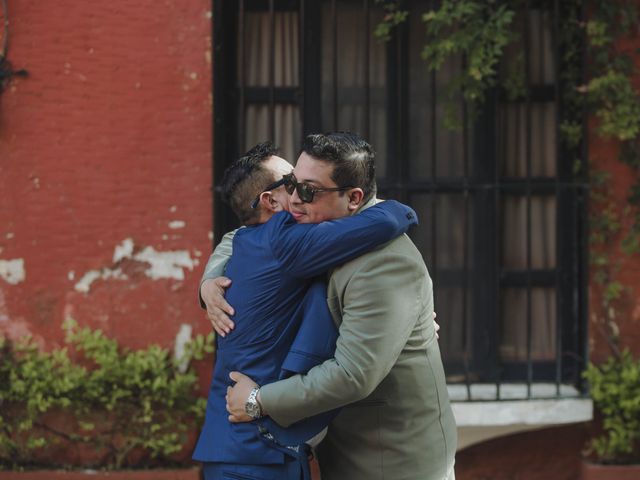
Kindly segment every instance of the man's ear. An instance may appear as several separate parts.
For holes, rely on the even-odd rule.
[[[358,188],[354,188],[347,191],[348,203],[348,211],[354,212],[362,206],[362,202],[364,197],[364,193],[362,189]]]
[[[281,206],[279,202],[275,200],[271,192],[267,191],[261,193],[259,202],[265,212],[275,213],[282,210]]]

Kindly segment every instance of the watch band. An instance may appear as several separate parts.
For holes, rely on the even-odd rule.
[[[259,387],[254,387],[251,391],[245,405],[245,411],[251,418],[256,419],[262,417],[262,409],[260,404],[257,399],[258,394],[260,389]]]

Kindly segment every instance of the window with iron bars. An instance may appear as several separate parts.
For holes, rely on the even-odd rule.
[[[423,255],[434,282],[436,309],[441,326],[440,344],[449,382],[467,384],[468,399],[473,399],[471,384],[491,384],[496,398],[500,398],[502,385],[516,382],[523,385],[524,397],[531,398],[538,383],[553,387],[540,395],[561,396],[566,385],[581,389],[580,376],[586,353],[586,266],[585,187],[573,177],[572,158],[564,154],[559,129],[562,116],[561,81],[562,57],[558,43],[557,1],[533,3],[521,12],[527,97],[511,102],[499,88],[493,90],[478,116],[472,116],[461,98],[455,103],[463,127],[453,131],[443,126],[446,88],[463,65],[463,59],[450,60],[438,73],[429,71],[419,54],[427,41],[420,14],[434,6],[434,1],[405,1],[410,14],[387,43],[376,40],[372,32],[384,14],[374,0],[216,0],[214,16],[214,170],[218,179],[228,164],[257,142],[273,139],[282,149],[285,157],[294,163],[304,134],[336,130],[353,130],[369,140],[377,151],[376,164],[380,196],[397,199],[413,206],[421,217],[420,225],[410,235]],[[232,212],[215,197],[215,239],[236,226]]]

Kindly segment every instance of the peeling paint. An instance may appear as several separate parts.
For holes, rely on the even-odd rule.
[[[191,325],[187,324],[182,324],[178,333],[175,340],[174,355],[178,365],[178,369],[181,373],[185,373],[188,367],[188,359],[185,355],[186,351],[186,344],[190,342],[192,334],[192,329]]]
[[[77,282],[74,287],[76,291],[84,293],[89,293],[92,283],[99,279],[106,280],[110,279],[125,280],[129,277],[123,273],[121,269],[117,268],[113,270],[106,267],[100,270],[92,270],[85,273],[79,282]]]
[[[69,271],[67,275],[67,277],[69,281],[73,281],[75,278],[75,272],[73,271]]]
[[[107,280],[111,279],[120,280],[125,280],[129,278],[119,266],[122,261],[129,259],[144,264],[144,274],[153,280],[164,279],[185,280],[184,269],[194,270],[192,269],[200,263],[197,259],[192,259],[188,250],[165,251],[158,251],[149,245],[136,253],[133,239],[127,238],[114,248],[113,263],[112,267],[104,267],[99,270],[90,270],[84,274],[74,287],[76,291],[87,293],[91,290],[91,285],[97,280]]]
[[[9,239],[13,239],[15,235],[14,234],[13,232],[8,232],[5,237],[9,240]]]
[[[0,260],[0,278],[1,278],[10,284],[15,285],[24,281],[26,277],[26,274],[24,266],[24,259],[20,258],[19,259],[5,260]]]
[[[175,220],[168,223],[169,228],[174,229],[180,229],[185,227],[186,226],[186,222],[181,220]]]
[[[184,273],[183,268],[193,269],[196,264],[191,258],[188,250],[160,252],[149,246],[132,257],[136,260],[147,262],[152,266],[144,272],[148,277],[153,279],[170,278],[178,280],[184,280]]]
[[[115,264],[124,258],[128,258],[133,255],[134,245],[133,239],[129,238],[123,240],[122,245],[117,245],[114,250],[113,261]]]
[[[169,209],[169,210],[171,213],[175,213],[177,211],[177,207],[176,205],[172,205]]]

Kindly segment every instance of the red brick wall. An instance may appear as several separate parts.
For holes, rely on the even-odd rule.
[[[458,453],[456,460],[456,480],[578,480],[581,462],[581,451],[584,446],[587,432],[585,425],[575,425],[529,432],[499,438],[470,447]]]
[[[613,331],[619,330],[619,343],[622,348],[628,348],[637,355],[640,355],[640,255],[629,255],[623,252],[620,245],[630,226],[630,215],[622,215],[623,223],[620,233],[606,246],[605,251],[611,263],[619,265],[619,270],[615,274],[615,279],[626,287],[621,300],[615,303],[616,314],[614,321],[616,326]],[[596,122],[591,125],[592,132],[589,143],[590,157],[593,167],[599,171],[607,172],[611,175],[609,181],[609,194],[618,212],[623,212],[628,203],[629,188],[637,176],[628,165],[623,164],[618,158],[618,145],[615,141],[602,139],[595,134]],[[592,277],[590,281],[590,313],[589,324],[590,356],[592,361],[599,362],[611,354],[607,339],[612,330],[605,325],[606,319],[602,313],[601,302],[602,287],[593,278],[596,269],[592,268]]]
[[[204,332],[209,330],[194,297],[203,262],[209,253],[212,209],[211,1],[207,0],[153,0],[93,2],[72,0],[13,0],[9,2],[11,28],[9,58],[15,67],[28,69],[29,78],[13,80],[0,99],[0,263],[0,315],[0,333],[15,337],[29,332],[45,345],[52,346],[62,341],[60,326],[64,318],[71,315],[82,324],[98,327],[134,348],[154,342],[170,346],[181,324],[189,324]],[[145,256],[113,261],[115,248],[129,238],[135,247],[130,257],[145,250],[153,262],[167,261],[172,270],[157,275]],[[92,270],[101,276],[84,292],[78,282]],[[20,260],[24,262],[24,279],[6,272]]]
[[[626,287],[623,297],[616,305],[615,326],[614,331],[619,329],[619,339],[621,348],[629,348],[636,355],[640,355],[640,254],[630,256],[622,252],[620,243],[631,225],[631,215],[621,215],[622,223],[621,231],[606,248],[605,252],[612,263],[620,267],[614,278]],[[589,128],[590,132],[588,147],[592,170],[610,173],[609,186],[609,194],[618,212],[623,212],[628,203],[629,188],[637,181],[638,172],[619,160],[619,144],[616,140],[604,139],[597,134],[598,121],[592,117]],[[603,329],[603,317],[601,313],[601,287],[593,280],[594,268],[590,283],[590,311],[589,328],[591,359],[595,362],[601,361],[611,353],[606,337],[612,330]],[[635,59],[636,69],[640,67],[640,55],[637,55],[637,50],[640,45],[640,35],[636,30],[635,35],[623,37],[617,44],[617,49]],[[635,90],[640,92],[640,75],[636,74],[633,80]]]

